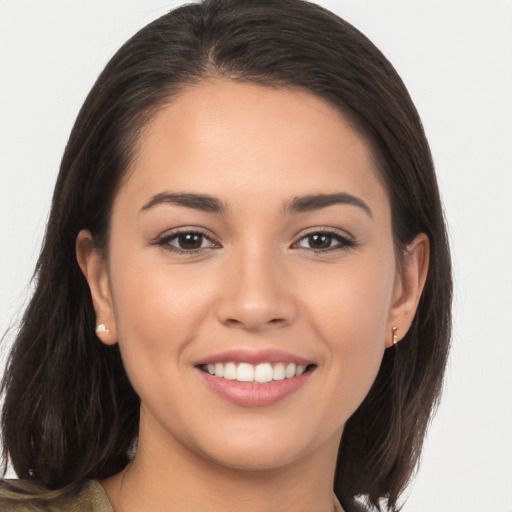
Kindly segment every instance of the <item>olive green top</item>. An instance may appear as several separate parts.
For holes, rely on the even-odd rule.
[[[0,511],[7,512],[115,512],[100,483],[96,480],[86,480],[59,490],[51,491],[27,481],[19,480],[0,480]]]
[[[22,480],[0,480],[0,512],[115,512],[101,484],[96,480],[87,480],[71,485],[59,490],[51,491],[33,483]],[[336,499],[336,512],[342,512],[341,507]]]

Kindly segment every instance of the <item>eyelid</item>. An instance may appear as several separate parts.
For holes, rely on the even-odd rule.
[[[221,246],[209,232],[203,228],[195,226],[183,226],[171,229],[164,232],[155,239],[150,245],[160,246],[163,249],[175,253],[189,255],[196,255],[204,250],[221,248]],[[208,247],[202,247],[195,249],[182,249],[169,243],[173,239],[177,238],[181,234],[197,234],[201,235],[206,239],[211,242],[212,246]]]
[[[322,234],[331,236],[338,241],[338,244],[333,247],[326,249],[317,249],[302,247],[297,248],[316,253],[325,253],[337,250],[348,250],[356,247],[360,244],[355,240],[353,236],[344,231],[333,228],[323,227],[316,227],[310,229],[306,232],[301,233],[297,238],[297,241],[292,244],[292,247],[297,245],[299,242],[308,237],[317,234]]]
[[[174,253],[193,256],[206,250],[222,248],[221,244],[206,229],[196,226],[182,226],[165,231],[154,240],[150,245],[160,246],[163,249]],[[291,247],[315,253],[326,253],[338,250],[348,250],[356,247],[360,244],[355,240],[353,236],[344,231],[334,228],[324,227],[311,228],[297,236]],[[170,241],[177,238],[181,234],[199,234],[209,241],[212,245],[208,247],[201,247],[194,249],[183,249],[177,246],[170,244]],[[325,249],[317,249],[297,246],[303,239],[316,234],[325,235],[329,235],[338,242],[335,246]]]

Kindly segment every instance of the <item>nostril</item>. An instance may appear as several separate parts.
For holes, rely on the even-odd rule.
[[[281,324],[286,323],[286,320],[282,318],[274,318],[266,321],[261,319],[256,319],[248,318],[245,322],[234,318],[227,318],[224,323],[230,327],[242,327],[251,329],[256,328],[264,328],[265,325],[269,326],[270,325],[277,326]]]
[[[237,326],[243,324],[240,321],[235,319],[230,318],[226,320],[226,324],[233,326]]]

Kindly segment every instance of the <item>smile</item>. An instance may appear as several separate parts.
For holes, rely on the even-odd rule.
[[[242,382],[253,382],[262,384],[274,381],[280,381],[300,376],[313,365],[297,365],[294,363],[285,363],[281,362],[275,363],[265,362],[255,365],[245,362],[236,363],[234,362],[225,362],[227,363],[217,362],[219,363],[203,365],[201,369],[210,375],[228,380]]]

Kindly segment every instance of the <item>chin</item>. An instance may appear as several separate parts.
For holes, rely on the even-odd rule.
[[[247,432],[247,435],[230,436],[229,432],[222,440],[210,443],[200,451],[203,457],[229,470],[245,471],[272,471],[304,461],[315,454],[322,452],[322,446],[326,446],[331,454],[333,445],[336,452],[340,437],[337,433],[329,439],[324,439],[324,436],[310,437],[306,438],[298,432],[293,433],[288,429],[281,429],[279,436],[264,431],[254,432]]]
[[[220,466],[230,470],[254,472],[259,472],[277,470],[294,463],[303,458],[304,454],[298,452],[296,448],[292,450],[274,450],[268,447],[264,449],[260,446],[251,450],[246,446],[239,449],[233,448],[229,448],[221,454],[206,454],[210,460]]]

